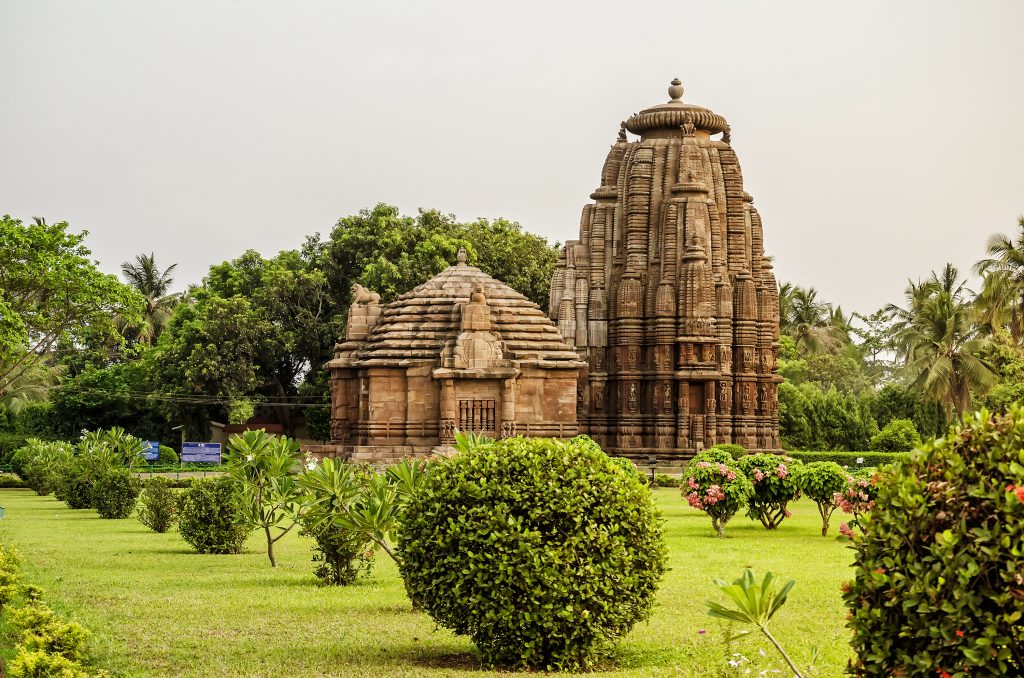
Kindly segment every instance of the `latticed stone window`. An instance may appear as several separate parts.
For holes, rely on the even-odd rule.
[[[494,400],[459,400],[459,431],[478,433],[482,431],[488,431],[493,434],[495,430],[495,415],[496,409]]]

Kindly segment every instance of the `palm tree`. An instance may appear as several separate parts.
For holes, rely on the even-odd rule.
[[[171,317],[172,312],[180,297],[180,293],[168,293],[174,279],[171,274],[178,264],[172,264],[162,271],[156,266],[154,254],[147,255],[141,254],[136,256],[134,262],[124,262],[121,268],[126,281],[141,294],[145,301],[142,325],[133,329],[140,344],[151,345],[155,342]]]
[[[994,369],[979,355],[984,342],[981,327],[975,322],[976,314],[965,282],[959,280],[959,271],[951,264],[947,264],[940,275],[935,273],[923,283],[910,283],[907,290],[908,308],[891,307],[893,317],[897,319],[897,351],[905,363],[903,371],[911,380],[912,385],[928,399],[938,402],[960,419],[971,408],[972,394],[984,392],[998,380]]]
[[[1024,215],[1018,218],[1018,233],[1014,239],[1000,233],[990,238],[987,250],[989,257],[978,262],[974,268],[975,272],[984,277],[984,285],[979,298],[979,309],[983,323],[993,333],[1007,326],[1013,339],[1019,343],[1024,335]]]
[[[844,338],[848,340],[848,330],[844,328],[847,321],[840,310],[838,318],[831,305],[818,300],[818,292],[813,288],[804,288],[785,284],[780,287],[780,304],[781,324],[786,334],[792,338],[798,351],[813,353],[834,353],[840,350],[844,344]],[[837,326],[836,322],[841,320],[844,326]]]

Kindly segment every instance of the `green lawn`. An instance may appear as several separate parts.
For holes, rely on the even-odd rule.
[[[95,663],[116,675],[243,676],[437,676],[498,675],[480,670],[470,641],[434,627],[427,615],[412,611],[393,563],[380,556],[371,579],[349,588],[321,588],[314,585],[309,539],[291,535],[279,543],[280,566],[272,571],[255,535],[242,556],[194,555],[176,532],[155,534],[135,520],[100,520],[93,510],[71,511],[52,497],[39,497],[28,490],[0,490],[0,502],[8,511],[0,525],[0,540],[23,551],[27,580],[45,587],[49,604],[93,630]],[[773,632],[799,664],[806,665],[812,644],[821,652],[814,676],[840,676],[849,654],[840,589],[853,555],[843,542],[821,536],[815,505],[805,499],[793,506],[794,515],[774,534],[742,516],[735,517],[724,540],[714,539],[709,519],[684,504],[676,490],[660,489],[655,493],[666,518],[671,570],[665,577],[653,618],[635,629],[621,642],[616,666],[602,676],[731,676],[727,662],[735,651],[751,659],[735,675],[782,666],[759,636],[725,647],[726,627],[706,615],[704,600],[721,598],[711,578],[734,579],[748,566],[798,580],[786,606],[775,616]]]

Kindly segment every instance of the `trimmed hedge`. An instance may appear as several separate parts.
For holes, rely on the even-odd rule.
[[[831,461],[845,467],[854,468],[858,466],[857,459],[863,457],[862,467],[875,467],[909,459],[909,453],[888,453],[867,451],[859,452],[831,451],[788,451],[784,454],[805,463],[824,461]]]
[[[437,625],[471,637],[486,665],[520,668],[580,670],[607,657],[615,641],[651,614],[667,558],[660,518],[648,488],[633,474],[606,456],[594,442],[582,437],[569,441],[518,437],[484,443],[432,468],[419,492],[410,498],[399,529],[400,568],[410,597],[421,604]]]

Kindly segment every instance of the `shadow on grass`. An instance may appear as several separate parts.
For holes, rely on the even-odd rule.
[[[363,648],[357,652],[353,652],[349,649],[345,651],[331,651],[331,658],[333,662],[350,666],[380,665],[386,663],[426,669],[444,669],[470,671],[484,671],[478,656],[474,651],[454,651],[447,648],[432,646],[428,641],[416,639],[399,640],[391,639],[387,647]]]

